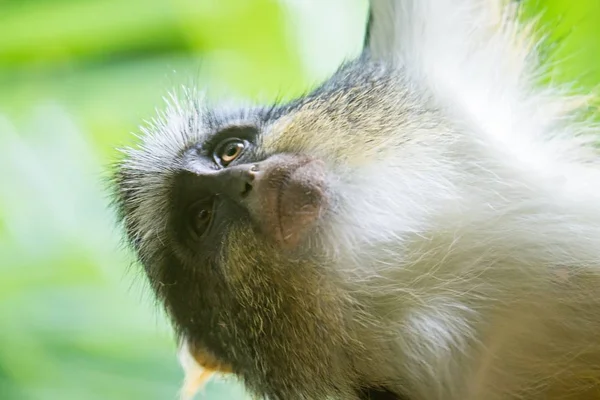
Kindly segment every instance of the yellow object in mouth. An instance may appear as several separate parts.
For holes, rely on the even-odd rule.
[[[231,373],[231,369],[217,361],[213,356],[206,352],[201,351],[193,347],[184,339],[181,341],[178,355],[179,360],[184,372],[184,380],[183,385],[180,391],[180,400],[191,400],[205,385],[211,378],[217,374],[224,374]]]

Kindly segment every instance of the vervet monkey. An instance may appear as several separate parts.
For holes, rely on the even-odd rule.
[[[210,107],[192,90],[169,105],[166,112],[146,130],[139,147],[127,151],[116,176],[119,210],[129,239],[158,299],[164,304],[182,345],[182,354],[202,367],[235,374],[256,397],[277,400],[316,399],[500,400],[600,399],[600,158],[594,144],[599,127],[583,114],[590,99],[573,96],[557,84],[539,85],[538,44],[532,24],[518,21],[518,4],[492,0],[372,0],[364,54],[345,65],[311,94],[285,104],[231,108]]]

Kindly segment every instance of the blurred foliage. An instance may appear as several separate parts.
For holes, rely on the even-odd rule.
[[[287,0],[155,0],[3,0],[0,9],[0,399],[175,399],[181,378],[171,334],[159,309],[155,305],[130,254],[120,247],[104,184],[110,163],[117,155],[114,148],[131,143],[138,125],[152,116],[168,90],[182,84],[208,86],[211,97],[230,95],[266,101],[298,95],[330,73],[341,60],[357,53],[362,37],[367,0]],[[541,22],[557,44],[550,48],[551,79],[567,81],[576,76],[583,87],[592,90],[599,80],[600,34],[600,3],[596,0],[530,0],[526,2],[527,15],[542,13]],[[203,398],[241,399],[245,396],[237,383],[215,381],[208,385]]]

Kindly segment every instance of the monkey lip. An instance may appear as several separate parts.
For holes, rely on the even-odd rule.
[[[317,222],[326,203],[325,190],[325,166],[322,161],[303,156],[289,155],[282,155],[267,160],[260,165],[261,172],[256,183],[254,214],[264,233],[282,247],[289,249],[295,248],[303,238],[309,229]]]

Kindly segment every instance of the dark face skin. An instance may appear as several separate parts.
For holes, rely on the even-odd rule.
[[[327,253],[323,251],[321,238],[324,234],[336,196],[331,189],[332,164],[319,155],[320,138],[282,135],[290,125],[289,118],[297,113],[325,113],[327,123],[348,107],[362,107],[359,101],[340,105],[340,111],[326,105],[327,96],[335,96],[339,87],[332,85],[310,99],[277,109],[245,111],[244,118],[208,116],[203,126],[194,128],[194,139],[187,138],[182,149],[160,159],[158,154],[166,153],[164,147],[145,148],[129,156],[119,170],[119,206],[128,234],[156,294],[171,317],[176,332],[197,351],[222,365],[242,379],[251,392],[274,399],[320,399],[329,396],[346,399],[397,399],[401,397],[384,388],[384,378],[370,371],[384,370],[381,361],[371,357],[372,343],[360,335],[370,324],[369,313],[347,289]],[[368,88],[380,83],[369,77],[362,82]],[[342,148],[329,150],[346,158],[348,151]],[[356,142],[356,149],[363,150],[369,146]],[[316,149],[312,152],[306,142]]]

